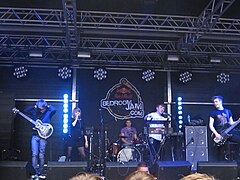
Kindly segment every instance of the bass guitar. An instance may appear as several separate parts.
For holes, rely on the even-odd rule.
[[[50,137],[52,135],[53,131],[53,127],[52,125],[48,123],[44,123],[40,120],[38,119],[35,121],[33,120],[29,117],[18,110],[19,109],[14,108],[12,109],[13,113],[18,114],[19,114],[24,118],[33,124],[34,124],[35,127],[33,129],[37,131],[39,136],[44,139],[46,139]]]
[[[215,143],[217,146],[221,146],[224,145],[228,138],[231,137],[231,134],[227,134],[232,130],[240,123],[240,119],[239,118],[236,122],[226,129],[221,132],[220,135],[223,137],[220,139],[215,139],[217,138],[213,135],[215,134],[212,134],[213,139]]]

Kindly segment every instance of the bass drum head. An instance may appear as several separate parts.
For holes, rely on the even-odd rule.
[[[126,147],[124,148],[120,151],[119,152],[117,156],[117,161],[120,162],[130,162],[128,161],[135,162],[140,162],[141,160],[141,155],[139,151],[139,150],[134,147]]]

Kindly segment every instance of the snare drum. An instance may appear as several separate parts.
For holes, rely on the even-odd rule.
[[[117,156],[117,161],[120,162],[128,162],[130,161],[137,162],[141,161],[141,155],[139,151],[139,150],[134,147],[126,147],[124,148],[120,151],[119,152]]]

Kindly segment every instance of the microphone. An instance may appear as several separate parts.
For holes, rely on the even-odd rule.
[[[171,114],[164,112],[161,114],[164,116],[173,116]]]

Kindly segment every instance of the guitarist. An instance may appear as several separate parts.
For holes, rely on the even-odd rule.
[[[45,149],[47,144],[47,140],[40,137],[35,129],[34,131],[33,129],[33,133],[31,141],[32,155],[32,165],[36,172],[36,178],[43,178],[40,176],[43,176],[44,164]],[[50,123],[51,121],[52,116],[56,113],[56,110],[54,106],[48,105],[46,101],[42,99],[41,99],[36,102],[35,106],[31,106],[27,107],[24,111],[25,112],[32,117],[33,120],[37,120],[38,119],[42,121],[44,123]],[[38,161],[39,158],[39,169],[37,169]]]
[[[227,109],[223,107],[223,97],[221,96],[214,96],[213,95],[212,100],[215,107],[215,110],[212,110],[210,114],[209,123],[209,127],[212,132],[214,136],[214,141],[217,142],[221,142],[221,140],[225,137],[222,137],[224,131],[232,125],[234,124],[233,117],[232,119],[232,114],[231,110]],[[227,137],[227,141],[236,142],[240,144],[240,136],[236,134],[235,135],[232,130],[228,133],[231,136]],[[222,160],[221,157],[220,153],[224,151],[220,145],[217,149],[218,157],[219,160]]]

